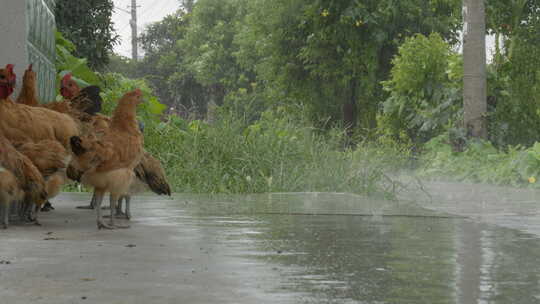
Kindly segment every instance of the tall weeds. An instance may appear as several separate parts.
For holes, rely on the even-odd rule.
[[[336,129],[323,134],[314,129],[299,117],[291,114],[285,108],[264,112],[259,120],[249,124],[242,116],[221,110],[212,124],[197,120],[189,122],[177,117],[170,117],[167,122],[148,122],[145,134],[146,149],[162,160],[175,192],[210,193],[245,193],[313,191],[330,192],[344,192],[392,195],[393,184],[384,172],[396,167],[394,160],[388,153],[373,145],[361,145],[355,150],[343,149],[343,133]]]

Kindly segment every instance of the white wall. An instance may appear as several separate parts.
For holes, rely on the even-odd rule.
[[[10,63],[15,65],[15,71],[17,75],[17,86],[15,96],[18,92],[22,83],[22,76],[27,65],[26,30],[26,0],[0,0],[1,5],[0,12],[0,65],[2,68]]]

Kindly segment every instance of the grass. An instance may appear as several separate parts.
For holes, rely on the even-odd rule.
[[[175,192],[204,193],[247,193],[315,191],[320,192],[344,192],[392,196],[396,188],[395,183],[385,174],[400,161],[394,153],[372,144],[364,144],[355,149],[343,149],[343,133],[336,129],[322,134],[297,117],[290,115],[283,109],[265,112],[259,121],[248,123],[243,119],[230,113],[221,113],[216,121],[211,124],[201,121],[188,122],[176,117],[170,117],[167,122],[148,122],[145,132],[145,143],[147,150],[160,159],[166,169],[170,181]]]
[[[491,143],[484,141],[470,141],[463,152],[454,152],[446,140],[448,135],[444,134],[433,139],[426,144],[424,153],[421,158],[417,172],[421,177],[442,180],[483,183],[496,185],[520,187],[526,186],[536,188],[540,187],[537,180],[540,175],[540,143],[528,148],[520,146],[509,146],[503,150],[495,148]]]

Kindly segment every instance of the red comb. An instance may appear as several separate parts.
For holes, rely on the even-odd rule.
[[[29,64],[28,70],[31,71],[32,71],[33,65],[34,64]]]
[[[72,75],[71,73],[67,73],[66,76],[65,74],[61,81],[63,85],[67,85],[67,81],[68,82],[72,79]]]
[[[5,68],[8,74],[8,80],[11,86],[15,86],[16,82],[16,76],[14,72],[14,66],[13,64],[9,64],[5,66],[7,67]]]

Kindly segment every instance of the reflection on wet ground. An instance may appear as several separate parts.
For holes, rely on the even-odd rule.
[[[475,222],[471,220],[425,209],[415,204],[366,199],[347,194],[271,194],[258,196],[219,198],[205,198],[206,204],[197,203],[197,199],[191,202],[186,210],[195,213],[200,225],[211,225],[223,231],[223,237],[228,245],[247,251],[239,256],[269,265],[279,273],[280,283],[272,292],[294,294],[300,303],[533,303],[540,300],[540,239],[518,231]]]
[[[36,228],[28,232],[25,227],[17,227],[0,233],[0,260],[13,261],[10,265],[0,264],[0,299],[10,300],[9,304],[26,303],[31,299],[36,303],[79,303],[82,295],[87,296],[92,288],[100,290],[99,295],[88,296],[86,303],[192,303],[540,303],[540,241],[536,235],[473,220],[434,208],[429,210],[417,204],[368,199],[348,194],[307,194],[273,194],[242,196],[177,195],[175,200],[141,197],[133,202],[135,219],[130,230],[106,232],[96,230],[92,214],[72,208],[87,196],[63,196],[56,211],[43,217],[43,228]],[[43,231],[53,231],[59,242],[42,241]],[[62,290],[62,299],[55,293],[46,293],[49,289]],[[71,269],[51,268],[51,265],[69,265]],[[39,286],[39,295],[32,291],[33,286]],[[137,247],[125,249],[128,243]],[[91,283],[80,278],[94,279]]]

